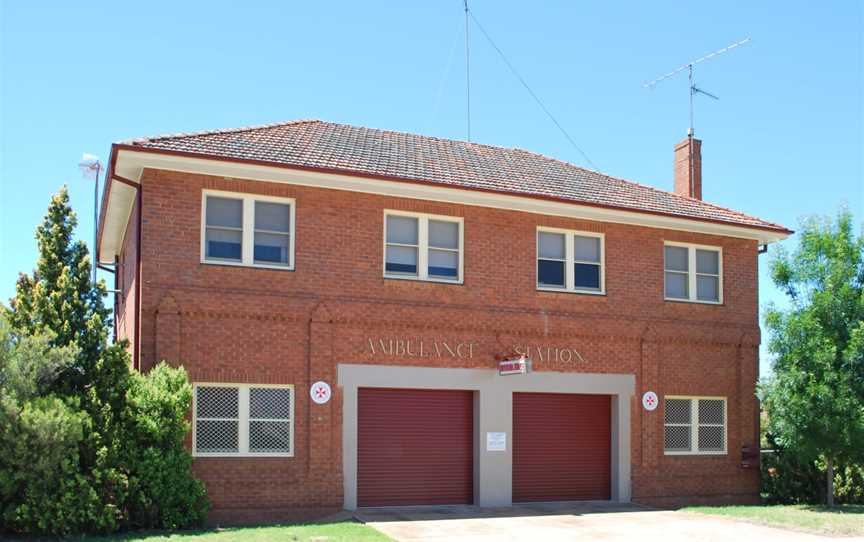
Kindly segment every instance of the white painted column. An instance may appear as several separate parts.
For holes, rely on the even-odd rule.
[[[612,437],[611,448],[611,500],[619,502],[631,502],[631,448],[630,403],[631,395],[627,393],[619,394],[611,395],[612,406],[611,411]]]
[[[475,504],[482,507],[501,507],[512,506],[512,390],[503,386],[488,386],[482,388],[477,392],[475,404],[475,428],[477,439],[475,458]],[[506,433],[506,451],[487,451],[486,440],[489,432]]]
[[[342,418],[343,474],[343,505],[346,510],[357,510],[357,427],[358,421],[357,406],[358,390],[355,385],[345,385],[342,390],[343,401]]]

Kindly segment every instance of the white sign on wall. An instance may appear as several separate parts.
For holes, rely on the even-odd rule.
[[[324,404],[328,402],[332,393],[330,385],[323,381],[313,383],[310,389],[310,395],[312,400],[317,404]]]
[[[487,451],[506,451],[506,432],[487,432],[486,445]]]
[[[642,399],[642,404],[644,409],[648,411],[652,411],[656,409],[659,402],[658,397],[656,393],[652,391],[648,391],[643,394]]]

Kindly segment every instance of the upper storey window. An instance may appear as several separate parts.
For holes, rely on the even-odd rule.
[[[211,191],[207,190],[203,195],[202,246],[202,262],[286,269],[293,269],[294,225],[294,199]]]
[[[462,249],[462,218],[391,211],[385,211],[385,233],[384,276],[390,278],[402,278],[462,283],[463,254]]]
[[[604,262],[604,239],[602,234],[545,228],[537,228],[537,288],[543,290],[556,290],[585,293],[601,294],[605,291]]]
[[[722,249],[717,247],[666,242],[664,248],[664,269],[665,299],[670,300],[686,301],[717,304],[722,303]]]

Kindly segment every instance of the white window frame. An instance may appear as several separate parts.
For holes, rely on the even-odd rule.
[[[193,384],[192,418],[192,457],[294,457],[295,410],[296,396],[294,385],[276,384],[250,384],[228,383],[197,382]],[[197,387],[217,387],[238,388],[239,409],[238,414],[238,452],[197,452]],[[249,452],[249,429],[250,421],[260,420],[258,418],[250,419],[249,412],[250,388],[266,388],[291,389],[288,420],[290,432],[289,441],[290,452]],[[272,418],[271,421],[281,421]]]
[[[538,291],[560,292],[595,295],[605,295],[605,234],[603,233],[538,226],[535,235],[535,286]],[[539,275],[540,246],[539,237],[541,232],[549,233],[564,234],[565,238],[565,287],[541,286],[538,279]],[[575,288],[575,264],[582,263],[595,265],[599,262],[575,261],[574,236],[591,237],[600,239],[600,290]]]
[[[395,279],[434,282],[450,284],[464,284],[464,221],[463,217],[392,210],[384,210],[382,269],[383,277],[387,279]],[[402,274],[388,273],[386,268],[387,260],[387,246],[392,243],[387,243],[387,216],[397,216],[418,218],[418,242],[417,246],[418,252],[417,264],[418,268],[416,276]],[[458,275],[456,279],[430,276],[428,270],[428,255],[430,248],[428,242],[429,220],[455,223],[459,226],[458,247]]]
[[[664,300],[675,302],[696,303],[714,305],[723,305],[723,250],[721,246],[716,246],[670,241],[664,241],[663,254],[663,279]],[[666,296],[666,273],[665,246],[679,247],[688,249],[688,298],[686,299]],[[714,251],[718,253],[718,301],[704,300],[697,299],[697,275],[699,275],[696,270],[696,249]],[[702,275],[711,276],[715,276],[702,273]]]
[[[686,396],[668,395],[664,397],[664,417],[663,421],[664,433],[663,437],[664,441],[664,455],[672,456],[679,455],[728,455],[728,428],[729,424],[728,413],[728,400],[726,396]],[[691,434],[690,438],[691,446],[691,451],[669,451],[665,449],[665,433],[667,425],[676,426],[685,426],[689,424],[672,423],[668,425],[665,421],[665,399],[680,400],[689,400],[691,404],[691,417],[690,424]],[[723,435],[723,451],[712,450],[706,451],[700,451],[698,445],[698,431],[700,426],[710,427],[708,426],[719,427],[721,424],[699,424],[699,400],[722,400],[724,412]]]
[[[202,193],[201,213],[200,254],[200,263],[211,265],[223,265],[294,271],[295,267],[295,250],[296,230],[295,226],[296,202],[294,198],[290,198],[204,189]],[[206,258],[206,208],[208,196],[212,196],[233,199],[242,201],[242,230],[241,261],[235,261]],[[289,205],[290,213],[289,250],[289,260],[288,265],[265,264],[254,262],[255,217],[255,201],[277,203]]]

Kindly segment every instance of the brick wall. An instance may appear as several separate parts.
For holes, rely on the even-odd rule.
[[[119,265],[116,271],[116,287],[120,292],[115,298],[115,327],[118,338],[126,338],[129,342],[128,349],[134,358],[135,348],[135,331],[138,321],[135,312],[135,303],[138,292],[137,276],[138,258],[137,251],[138,245],[137,232],[138,214],[139,210],[137,203],[133,206],[124,234],[122,251],[118,261]]]
[[[755,241],[425,201],[152,170],[144,170],[141,327],[141,360],[145,369],[161,359],[185,365],[193,381],[288,383],[296,385],[294,458],[198,458],[194,470],[206,482],[217,517],[252,518],[296,515],[297,511],[341,508],[341,396],[335,381],[338,362],[493,368],[494,356],[509,353],[516,343],[578,349],[585,361],[535,360],[535,370],[625,373],[637,376],[632,412],[633,500],[659,505],[690,501],[752,500],[758,493],[758,471],[740,469],[740,446],[758,443],[754,389],[758,352],[757,245]],[[296,198],[295,271],[200,264],[201,190],[206,188]],[[384,208],[464,217],[464,285],[382,279],[382,236]],[[536,291],[535,286],[535,238],[537,225],[605,233],[606,296]],[[647,414],[638,403],[642,392],[649,389],[663,394],[728,396],[728,455],[695,457],[663,456],[663,408]],[[720,306],[663,301],[663,240],[723,246],[724,304]],[[479,344],[471,359],[370,354],[368,337],[406,337],[472,341]],[[319,378],[334,383],[334,398],[326,405],[310,409],[307,387]],[[128,302],[119,306],[123,317],[122,334],[129,331]]]

